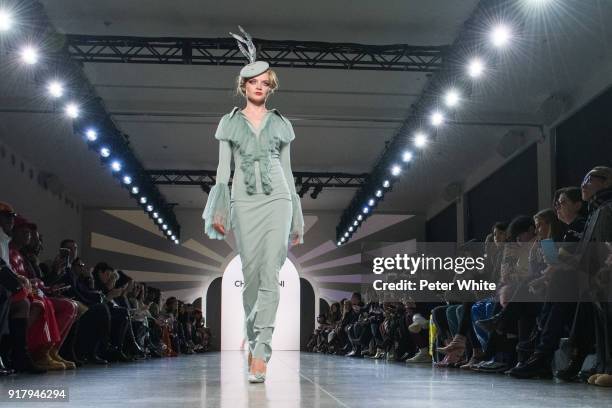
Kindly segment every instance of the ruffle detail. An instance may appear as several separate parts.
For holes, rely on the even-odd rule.
[[[211,188],[202,217],[205,221],[205,233],[209,238],[223,240],[231,229],[230,214],[230,191],[228,185],[223,183],[217,183]],[[221,234],[214,229],[213,224],[216,222],[222,224],[225,230],[226,235]]]
[[[292,219],[291,224],[290,235],[292,236],[296,234],[300,237],[299,243],[303,245],[304,227],[304,222],[301,205],[300,197],[296,194],[292,192]]]
[[[271,154],[278,149],[282,143],[289,143],[296,137],[290,122],[278,113],[272,112],[261,130],[258,139],[247,122],[240,112],[224,116],[220,122],[215,135],[216,140],[228,140],[238,149],[241,157],[241,165],[247,194],[252,195],[256,193],[255,161],[259,162],[262,190],[267,195],[271,194],[273,190],[271,176]]]

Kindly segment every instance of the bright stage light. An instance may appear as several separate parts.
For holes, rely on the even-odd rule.
[[[157,224],[162,224],[163,222],[163,218],[158,218],[157,222],[159,223]]]
[[[478,58],[473,58],[468,64],[468,75],[473,78],[478,78],[483,74],[485,67],[483,61]]]
[[[60,82],[56,81],[51,81],[47,86],[48,93],[54,98],[58,98],[62,97],[64,93],[64,89],[62,84]]]
[[[146,209],[147,211],[148,212],[152,212],[154,208],[152,205],[147,205]]]
[[[386,188],[387,188],[391,185],[390,184],[389,180],[385,180],[383,183],[383,187]]]
[[[132,183],[132,178],[129,176],[127,175],[123,177],[123,180],[124,184],[129,185]]]
[[[153,216],[154,219],[157,219],[159,215],[158,214],[157,212],[153,212],[152,216]]]
[[[382,195],[382,190],[377,190],[375,195],[380,198]]]
[[[138,187],[137,186],[133,186],[131,190],[132,194],[137,195],[139,192],[140,191]]]
[[[402,158],[403,162],[410,162],[412,160],[413,156],[412,152],[408,151],[405,151],[403,154]]]
[[[345,232],[344,236],[346,239],[349,235],[349,233],[347,232]]]
[[[363,218],[363,217],[360,213],[357,218],[360,222]]]
[[[68,103],[65,108],[65,112],[68,117],[72,119],[74,119],[78,118],[79,114],[79,107],[74,103]]]
[[[86,137],[88,141],[92,142],[96,141],[98,136],[96,131],[92,129],[88,129],[86,132]]]
[[[393,165],[391,169],[391,174],[394,176],[398,176],[401,172],[401,167],[397,165]]]
[[[39,57],[37,49],[31,46],[24,46],[20,52],[21,59],[24,63],[29,65],[33,65],[37,63],[39,59]]]
[[[430,119],[432,125],[435,126],[439,126],[443,124],[445,119],[443,113],[439,111],[436,111],[432,113]]]
[[[100,150],[100,155],[105,158],[107,158],[109,157],[111,153],[110,154],[110,149],[106,147],[102,147]]]
[[[419,132],[415,134],[414,139],[414,143],[416,147],[421,148],[425,147],[427,143],[427,137],[424,133],[420,132]]]
[[[13,20],[11,13],[6,10],[0,10],[0,32],[2,32],[9,31],[12,27],[14,23]]]
[[[147,198],[145,196],[141,196],[143,197],[140,197],[140,203],[142,204],[146,204],[147,202]]]
[[[349,232],[353,232],[354,228],[351,226],[350,228],[349,226],[349,230],[348,228]]]
[[[113,161],[111,164],[111,169],[116,172],[121,170],[122,166],[120,162],[118,161]]]
[[[168,226],[165,224],[163,224],[162,227],[163,230],[167,230]]]
[[[491,40],[494,46],[500,48],[507,45],[511,38],[511,31],[508,26],[503,24],[495,26],[491,32]]]
[[[369,207],[370,206],[374,206],[375,202],[375,201],[374,199],[370,199],[368,202]]]
[[[358,226],[358,221],[354,221],[353,226]]]
[[[446,92],[445,97],[446,98],[444,98],[446,106],[452,108],[457,106],[460,100],[460,96],[458,91],[455,89],[451,89]]]
[[[364,207],[362,210],[363,213],[366,214],[369,212],[369,208],[368,207]]]

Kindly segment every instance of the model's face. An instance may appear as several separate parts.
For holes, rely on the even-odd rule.
[[[265,102],[271,90],[271,86],[268,72],[264,72],[258,76],[248,79],[245,83],[245,90],[246,98],[256,105],[260,105]]]

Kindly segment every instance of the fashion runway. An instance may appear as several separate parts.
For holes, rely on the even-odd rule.
[[[403,363],[287,351],[275,351],[268,367],[268,375],[264,384],[248,384],[247,379],[246,355],[238,351],[226,351],[206,354],[114,365],[110,367],[87,367],[74,371],[50,373],[40,377],[24,375],[0,379],[3,396],[9,388],[56,387],[68,387],[70,401],[66,403],[53,403],[52,406],[87,407],[227,407],[231,408],[250,407],[407,407],[447,407],[458,408],[479,406],[512,407],[534,407],[549,406],[572,407],[602,407],[612,405],[612,394],[608,389],[580,384],[558,384],[550,380],[516,380],[499,375],[464,372],[457,369],[447,370],[433,369],[429,366],[407,366]],[[22,401],[9,403],[4,396],[2,406],[24,406]]]

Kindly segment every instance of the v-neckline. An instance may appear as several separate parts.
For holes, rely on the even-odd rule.
[[[256,128],[253,124],[247,117],[242,110],[239,110],[240,113],[246,121],[250,126],[256,135],[258,135],[262,129],[264,125],[268,115],[271,111],[272,110],[267,110],[260,122],[259,127]]]

